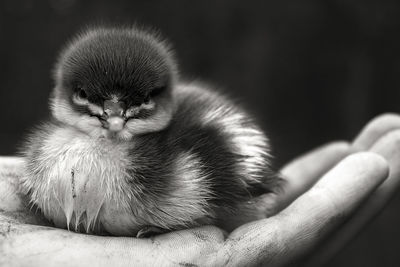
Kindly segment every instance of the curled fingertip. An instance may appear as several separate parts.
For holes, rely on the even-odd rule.
[[[359,151],[365,150],[369,148],[376,142],[378,138],[384,134],[389,131],[400,127],[400,115],[393,113],[386,113],[376,117],[369,122],[363,129],[360,134],[356,137],[352,145],[354,150]]]
[[[376,122],[385,122],[389,121],[396,120],[400,119],[400,115],[396,113],[391,112],[387,112],[379,115],[373,119],[371,123]]]
[[[326,144],[324,148],[333,152],[346,154],[344,153],[350,153],[351,145],[348,141],[342,140],[337,140],[339,141],[334,141]]]
[[[356,167],[360,168],[360,171],[368,173],[372,176],[376,176],[380,177],[387,178],[389,171],[389,165],[386,159],[382,156],[376,153],[372,152],[357,152],[346,157],[342,162],[342,164],[347,164]]]
[[[387,133],[382,137],[371,147],[370,151],[376,152],[374,151],[379,151],[383,148],[396,148],[400,147],[400,129],[395,129],[397,130],[393,130]]]

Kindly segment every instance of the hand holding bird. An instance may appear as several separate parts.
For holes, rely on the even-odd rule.
[[[206,226],[173,232],[146,239],[106,237],[79,234],[49,227],[38,213],[34,214],[26,207],[27,202],[20,193],[18,187],[23,161],[14,158],[10,159],[2,158],[0,166],[0,227],[2,244],[0,250],[1,257],[0,262],[4,265],[56,266],[119,265],[138,265],[153,266],[157,265],[218,266],[226,265],[235,266],[257,266],[261,265],[282,266],[295,262],[300,266],[302,261],[305,266],[320,266],[332,257],[339,250],[370,220],[384,207],[400,186],[400,115],[384,115],[377,118],[367,125],[352,144],[341,142],[329,144],[314,150],[296,159],[284,167],[281,172],[287,177],[288,181],[274,200],[276,214],[268,218],[244,224],[226,236],[223,230],[213,226]],[[267,200],[272,196],[264,195]]]
[[[229,231],[244,223],[243,219],[259,219],[259,214],[251,202],[261,194],[277,192],[283,180],[272,169],[269,140],[252,117],[238,104],[204,84],[184,82],[178,74],[177,64],[169,44],[156,33],[133,27],[129,28],[95,28],[84,32],[71,41],[61,54],[54,71],[55,86],[50,100],[51,119],[38,126],[27,139],[24,150],[24,156],[27,162],[22,186],[32,205],[39,210],[58,227],[88,233],[127,236],[143,236],[209,224],[217,225]]]

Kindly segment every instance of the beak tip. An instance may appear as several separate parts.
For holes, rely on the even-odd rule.
[[[122,130],[125,124],[125,120],[123,118],[119,117],[112,117],[107,120],[109,128],[110,131],[117,132]]]

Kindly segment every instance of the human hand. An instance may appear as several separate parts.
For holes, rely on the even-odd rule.
[[[319,264],[333,255],[347,240],[343,238],[352,236],[381,209],[398,187],[400,179],[400,129],[400,117],[393,115],[379,118],[367,126],[351,145],[342,142],[329,144],[313,151],[293,161],[283,168],[282,173],[288,179],[284,189],[279,195],[266,195],[257,201],[258,205],[275,203],[274,216],[242,225],[227,236],[222,230],[212,226],[207,226],[164,234],[149,239],[91,236],[45,226],[45,221],[28,210],[23,196],[18,195],[18,179],[21,160],[9,158],[1,160],[0,171],[0,265],[59,266],[85,266],[89,265],[104,266],[140,265],[161,266],[165,265],[198,266],[230,266],[259,265],[280,266],[296,262]],[[320,258],[310,254],[318,245]],[[347,157],[353,150],[370,152],[356,153]],[[390,175],[388,179],[388,169],[390,165]]]

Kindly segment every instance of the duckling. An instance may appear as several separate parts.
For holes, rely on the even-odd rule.
[[[228,231],[247,220],[254,219],[258,216],[254,210],[249,209],[251,201],[259,195],[278,190],[281,179],[272,169],[269,140],[251,116],[231,99],[202,83],[184,82],[178,73],[178,67],[171,46],[157,33],[137,27],[115,28],[98,27],[85,30],[72,39],[59,56],[54,69],[55,86],[50,97],[51,118],[35,128],[27,138],[23,150],[26,161],[25,175],[20,184],[32,203],[57,227],[88,233],[143,237],[154,234],[208,224],[218,225]]]

